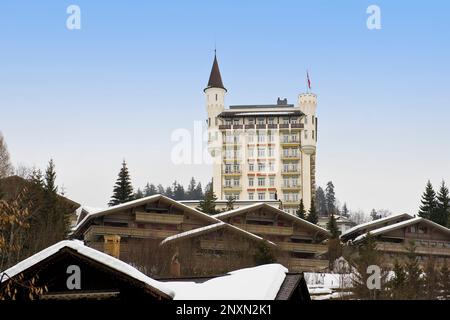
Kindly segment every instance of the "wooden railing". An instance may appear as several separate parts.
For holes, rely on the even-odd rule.
[[[157,223],[170,224],[179,224],[183,222],[184,215],[166,214],[151,213],[141,212],[136,212],[136,221],[141,222]]]
[[[236,224],[236,226],[249,232],[259,234],[280,235],[292,235],[293,233],[293,227],[271,226],[264,225],[244,224]]]
[[[315,271],[327,269],[329,266],[329,261],[327,260],[313,259],[307,259],[291,258],[289,261],[289,271],[299,272],[310,271]]]
[[[327,245],[321,244],[302,243],[286,242],[278,242],[277,244],[282,250],[289,251],[294,251],[312,253],[325,253],[328,249]]]
[[[450,256],[450,248],[444,248],[428,246],[423,246],[417,245],[415,249],[415,254],[428,255],[443,255]],[[384,251],[400,253],[408,253],[408,245],[393,243],[381,242],[377,242],[377,247],[376,245],[377,250]]]
[[[135,228],[123,227],[101,226],[93,225],[88,228],[85,234],[85,239],[88,240],[93,239],[94,236],[105,235],[118,235],[123,237],[146,238],[164,238],[180,233],[176,230],[163,230],[151,229]]]

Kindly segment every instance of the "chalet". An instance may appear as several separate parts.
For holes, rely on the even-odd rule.
[[[65,240],[49,247],[22,261],[0,274],[0,297],[5,299],[26,300],[32,299],[49,300],[92,300],[119,299],[124,300],[129,299],[168,300],[173,298],[174,292],[162,283],[152,279],[137,270],[130,265],[102,252],[88,247],[78,240]]]
[[[327,269],[329,265],[327,258],[328,247],[325,242],[330,237],[330,233],[325,229],[284,211],[273,207],[263,203],[258,203],[253,205],[236,209],[215,215],[214,217],[228,223],[259,236],[276,244],[284,254],[280,256],[280,261],[292,271],[319,271]]]
[[[65,240],[49,247],[22,261],[10,268],[0,273],[0,299],[31,300],[143,300],[147,301],[164,300],[238,300],[293,300],[297,301],[310,300],[309,293],[302,273],[289,273],[286,268],[278,264],[271,264],[233,271],[223,275],[197,278],[184,278],[155,280],[142,273],[127,263],[99,251],[86,246],[80,240]]]
[[[352,240],[359,236],[375,229],[398,223],[407,220],[411,219],[414,217],[406,213],[398,214],[392,215],[382,218],[368,222],[357,225],[347,230],[346,232],[342,233],[340,237],[343,242],[348,242],[346,241]]]
[[[420,264],[424,267],[429,258],[433,258],[438,267],[446,261],[450,259],[450,229],[449,229],[429,220],[419,217],[412,218],[392,224],[369,230],[370,231],[360,235],[352,241],[352,245],[357,245],[363,241],[370,234],[376,240],[376,247],[383,255],[386,265],[392,267],[396,260],[402,260],[413,245],[415,254],[418,256]]]
[[[169,252],[164,256],[171,257],[176,257],[180,267],[180,275],[212,275],[220,273],[224,273],[231,270],[254,266],[258,262],[258,255],[264,254],[264,250],[272,251],[274,257],[277,247],[277,245],[258,236],[239,228],[221,221],[217,223],[203,227],[187,231],[173,236],[168,237],[161,242],[161,250]],[[164,270],[172,270],[169,266]]]

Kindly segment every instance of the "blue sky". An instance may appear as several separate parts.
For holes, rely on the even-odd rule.
[[[450,118],[449,3],[445,1],[219,1],[120,1],[3,1],[0,5],[0,129],[6,138],[14,164],[44,167],[49,158],[53,158],[57,166],[59,183],[64,185],[68,196],[87,205],[103,206],[107,203],[122,159],[128,160],[135,188],[149,182],[168,184],[176,179],[186,184],[192,175],[205,182],[211,177],[211,168],[206,165],[174,165],[170,162],[171,134],[177,128],[193,129],[194,121],[205,121],[203,90],[209,75],[216,43],[222,76],[228,91],[226,104],[271,103],[284,96],[292,103],[304,88],[305,69],[310,71],[314,93],[318,94],[319,131],[317,177],[321,186],[331,179],[336,186],[338,198],[346,201],[351,209],[388,208],[395,212],[416,212],[427,178],[437,185],[443,178],[450,184],[450,130],[447,125]],[[68,30],[66,9],[71,3],[81,7],[81,30]],[[368,30],[366,9],[373,3],[381,8],[381,30]]]

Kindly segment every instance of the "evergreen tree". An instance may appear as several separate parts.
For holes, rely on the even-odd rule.
[[[422,294],[423,280],[421,277],[422,271],[419,264],[418,258],[415,252],[415,246],[413,241],[408,248],[407,259],[405,266],[407,277],[406,299],[411,300],[422,299]]]
[[[158,184],[157,189],[157,194],[164,195],[165,195],[165,191],[164,187],[160,184]]]
[[[331,180],[327,184],[325,192],[325,196],[327,209],[328,214],[334,213],[335,215],[336,211],[336,201],[334,187],[334,186]]]
[[[434,257],[430,256],[431,257],[428,257],[425,269],[425,277],[424,281],[425,285],[425,291],[426,299],[431,300],[435,300],[438,296],[438,273],[436,270],[436,265]]]
[[[226,211],[234,210],[234,208],[235,198],[231,196],[230,195],[227,199],[226,209],[225,207],[224,211]]]
[[[109,203],[108,204],[109,206],[113,206],[131,201],[134,198],[130,175],[125,161],[123,161],[121,169],[118,175],[118,178],[115,185],[113,190],[113,194]]]
[[[312,223],[317,224],[318,220],[318,217],[317,212],[315,207],[314,198],[311,199],[311,204],[309,212],[306,220]]]
[[[198,200],[203,198],[204,196],[201,183],[199,181],[195,189],[195,191],[193,195],[193,200]]]
[[[45,173],[44,188],[47,191],[53,193],[57,193],[56,178],[55,166],[53,161],[51,158]]]
[[[254,255],[254,259],[255,265],[261,265],[273,263],[277,263],[276,258],[272,250],[266,242],[262,241],[261,240],[256,248],[256,251]]]
[[[420,217],[422,217],[430,220],[434,215],[436,208],[437,205],[436,200],[436,195],[432,185],[430,181],[428,180],[425,191],[424,192],[422,196],[421,205],[418,213]]]
[[[158,193],[158,192],[154,184],[150,184],[148,182],[144,189],[144,196],[146,197],[154,195]]]
[[[176,200],[184,200],[186,196],[185,193],[184,187],[180,184],[175,181],[173,184],[173,199]]]
[[[304,206],[303,199],[300,199],[300,203],[297,211],[296,212],[297,216],[302,219],[306,219],[306,212]]]
[[[372,221],[377,220],[381,218],[375,209],[372,209],[372,210],[370,214]]]
[[[140,188],[138,188],[136,192],[134,194],[134,199],[140,199],[144,198],[144,194]]]
[[[344,201],[344,204],[342,208],[342,216],[347,217],[348,219],[349,215],[349,211],[347,207],[347,205]]]
[[[446,300],[450,299],[450,269],[448,265],[447,260],[445,260],[444,263],[441,268],[438,276],[439,288],[441,292],[442,297]]]
[[[202,200],[201,199],[199,205],[196,209],[205,213],[212,215],[218,213],[216,209],[216,204],[217,198],[212,189],[213,188],[208,188],[205,192],[205,194]]]
[[[163,194],[164,194],[164,196],[171,198],[173,198],[173,191],[171,187],[170,186],[166,188]]]
[[[340,234],[335,217],[333,212],[331,212],[328,223],[327,224],[327,228],[330,232],[332,236],[332,237],[330,238],[335,239],[339,238],[339,234]]]
[[[407,280],[407,275],[403,267],[396,259],[393,271],[394,273],[394,278],[389,281],[388,285],[390,289],[390,294],[392,299],[397,300],[404,300],[406,297],[406,293],[405,295],[406,290]]]
[[[433,220],[434,221],[439,224],[443,226],[447,226],[449,220],[450,214],[450,200],[449,191],[443,180],[439,191],[437,195],[437,204],[436,213]]]
[[[328,215],[327,211],[327,207],[326,203],[325,194],[322,188],[320,187],[318,187],[316,191],[315,200],[316,200],[317,210],[319,216],[323,217]]]
[[[192,177],[188,186],[187,191],[187,199],[190,200],[195,200],[196,182],[194,178],[195,177]]]

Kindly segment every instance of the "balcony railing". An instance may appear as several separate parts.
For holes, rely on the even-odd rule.
[[[328,251],[328,249],[327,245],[319,244],[304,243],[284,242],[278,242],[277,244],[282,250],[287,251],[292,251],[310,253],[324,253]]]
[[[200,244],[201,249],[211,250],[230,251],[236,251],[247,250],[248,248],[248,243],[231,243],[227,241],[219,240],[202,240],[201,239]]]
[[[238,175],[242,173],[241,170],[223,170],[222,173],[228,175]]]
[[[273,226],[262,225],[246,224],[236,224],[238,227],[252,233],[262,234],[277,235],[292,235],[293,233],[293,227]]]
[[[233,189],[238,190],[242,189],[242,185],[224,185],[223,188],[227,190],[231,190]]]
[[[219,125],[219,130],[222,130],[231,129],[232,126],[230,125]]]
[[[85,239],[87,240],[91,239],[96,236],[103,235],[118,235],[122,237],[147,238],[165,238],[179,233],[179,230],[164,230],[150,229],[138,228],[124,227],[102,226],[93,225],[88,228],[85,234]]]
[[[291,258],[289,261],[289,271],[294,272],[315,271],[327,269],[329,267],[329,263],[328,260],[312,259],[307,259]]]
[[[183,215],[166,214],[152,213],[140,212],[136,212],[136,221],[141,222],[157,223],[170,224],[178,224],[182,223],[184,218]]]
[[[417,245],[415,251],[416,254],[425,255],[441,255],[450,256],[450,248],[435,247],[429,246],[423,246]],[[384,251],[399,253],[407,253],[408,249],[407,245],[394,243],[381,242],[377,242],[377,247],[376,245],[377,250]]]

